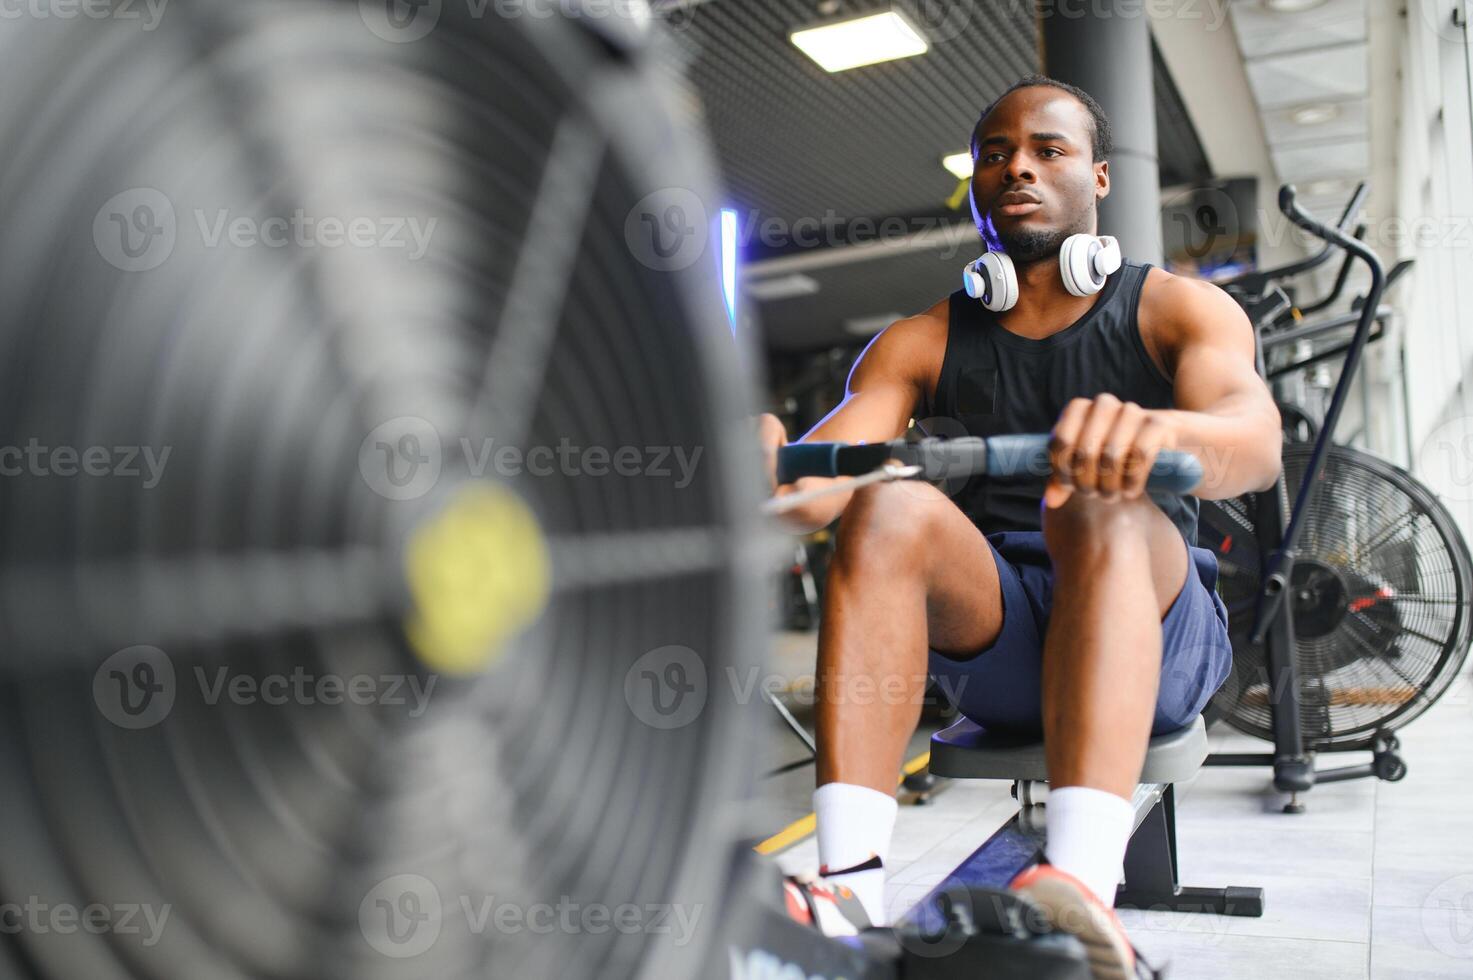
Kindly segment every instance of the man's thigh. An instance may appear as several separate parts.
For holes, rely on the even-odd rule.
[[[841,563],[869,565],[880,586],[853,596],[853,600],[882,607],[891,600],[915,601],[906,594],[918,582],[925,596],[927,642],[932,649],[967,651],[983,648],[994,641],[1003,623],[998,569],[987,540],[950,497],[931,484],[902,481],[872,486],[857,493],[844,512],[839,529],[838,547]]]
[[[988,543],[998,569],[1004,616],[1001,629],[988,645],[951,656],[933,649],[929,668],[966,716],[988,728],[1038,735],[1042,733],[1042,672],[1044,639],[1055,605],[1053,569],[1041,533],[1016,532],[992,536]],[[1194,719],[1225,680],[1232,664],[1225,607],[1215,592],[1217,566],[1211,551],[1187,548],[1177,537],[1186,565],[1185,580],[1162,612],[1163,658],[1152,735],[1176,730]]]
[[[1041,532],[1008,532],[983,539],[998,575],[998,591],[1003,613],[998,631],[983,644],[948,649],[932,647],[929,670],[966,716],[992,729],[1039,733],[1042,729],[1042,651],[1053,595],[1053,575]]]

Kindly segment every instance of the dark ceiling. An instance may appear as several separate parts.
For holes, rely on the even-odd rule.
[[[931,46],[927,54],[829,75],[788,41],[790,31],[830,18],[888,9],[886,0],[854,0],[830,6],[809,0],[667,0],[659,4],[688,60],[687,73],[702,101],[731,205],[738,210],[748,281],[797,270],[818,284],[818,292],[794,298],[750,301],[768,346],[775,351],[804,351],[857,339],[843,328],[846,320],[923,310],[957,287],[961,265],[976,251],[974,234],[968,243],[892,250],[876,258],[874,250],[836,251],[876,237],[877,230],[850,223],[857,219],[905,219],[908,230],[937,229],[942,223],[971,222],[966,206],[954,211],[945,204],[959,183],[939,165],[942,156],[965,149],[979,111],[1018,77],[1039,70],[1035,21],[1021,0],[904,0],[896,4],[926,36]],[[1158,55],[1156,112],[1163,186],[1189,182],[1210,176],[1200,142]],[[824,224],[837,230],[802,248],[785,231],[804,218],[809,230]],[[762,235],[763,222],[779,233]]]

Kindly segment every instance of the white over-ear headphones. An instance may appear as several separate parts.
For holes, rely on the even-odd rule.
[[[1061,247],[1059,257],[1061,278],[1067,291],[1076,296],[1090,296],[1102,290],[1109,276],[1120,269],[1123,261],[1119,243],[1114,237],[1077,234],[1067,238]],[[963,273],[964,287],[970,297],[980,300],[989,311],[1001,313],[1011,309],[1019,299],[1019,285],[1013,261],[1005,252],[989,252],[965,266]]]

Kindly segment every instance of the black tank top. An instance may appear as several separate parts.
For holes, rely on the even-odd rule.
[[[1147,408],[1173,408],[1173,387],[1147,353],[1136,319],[1142,285],[1150,266],[1127,261],[1109,280],[1094,306],[1079,321],[1039,341],[1008,332],[981,303],[959,290],[950,296],[947,346],[933,404],[925,406],[929,416],[956,421],[921,425],[931,434],[989,436],[999,434],[1051,432],[1064,406],[1075,397],[1091,398],[1107,392]],[[983,533],[1012,530],[1040,530],[1041,482],[1018,483],[972,478],[952,498]],[[1199,503],[1196,498],[1152,493],[1151,497],[1191,544],[1195,546]]]

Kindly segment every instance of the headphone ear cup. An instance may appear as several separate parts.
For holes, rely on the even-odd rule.
[[[1001,252],[988,252],[965,267],[963,273],[964,288],[969,296],[980,301],[990,312],[1003,312],[1011,308],[1017,303],[1019,288],[1014,265],[1010,257]]]
[[[982,299],[986,292],[987,286],[985,272],[981,267],[981,259],[972,262],[965,266],[963,272],[963,283],[966,293],[973,299]]]
[[[990,312],[999,313],[1009,310],[1016,305],[1020,291],[1014,264],[1010,256],[1001,252],[987,252],[980,261],[988,274],[989,288],[983,304]]]
[[[1106,277],[1096,272],[1094,259],[1102,250],[1101,240],[1089,234],[1077,234],[1066,239],[1060,250],[1060,271],[1064,286],[1071,295],[1083,297],[1093,295],[1103,288]]]
[[[1123,256],[1118,240],[1112,236],[1102,236],[1099,240],[1103,247],[1094,260],[1094,267],[1101,277],[1107,277],[1118,271],[1123,266]]]

